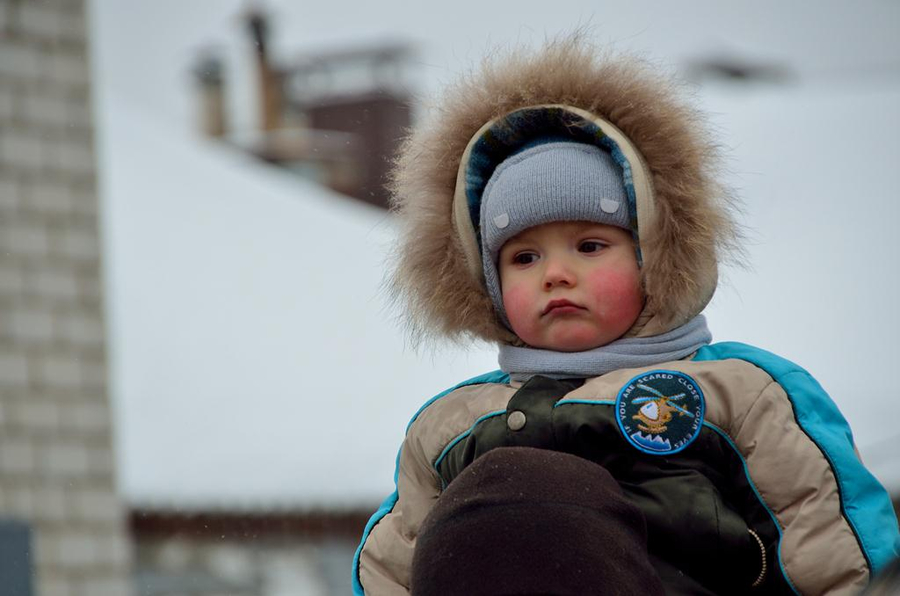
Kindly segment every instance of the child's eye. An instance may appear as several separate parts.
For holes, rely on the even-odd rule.
[[[525,252],[517,253],[513,258],[513,263],[519,265],[527,265],[532,263],[536,261],[538,257],[535,253]]]
[[[579,252],[586,253],[593,253],[601,251],[606,245],[599,241],[591,240],[580,242],[578,248]]]

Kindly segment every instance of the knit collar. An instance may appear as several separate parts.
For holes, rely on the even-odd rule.
[[[618,369],[643,367],[684,358],[710,342],[712,338],[704,315],[699,315],[674,330],[662,334],[646,337],[627,337],[590,350],[578,352],[563,352],[502,344],[499,353],[500,370],[509,374],[513,381],[523,381],[537,374],[554,378],[583,378],[599,376]]]

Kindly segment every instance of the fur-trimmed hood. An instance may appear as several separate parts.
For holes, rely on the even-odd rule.
[[[454,338],[468,336],[496,342],[517,343],[519,339],[499,321],[485,288],[479,250],[477,204],[492,169],[532,135],[551,127],[583,142],[593,142],[608,149],[621,165],[634,211],[646,306],[630,335],[651,336],[676,328],[703,310],[716,288],[719,262],[736,247],[737,230],[732,219],[729,196],[715,179],[719,162],[715,147],[700,116],[680,98],[676,86],[637,58],[605,56],[576,36],[547,44],[541,51],[490,58],[479,71],[448,90],[430,123],[417,127],[403,145],[392,179],[393,202],[402,227],[392,285],[398,298],[404,302],[416,338],[437,334]]]

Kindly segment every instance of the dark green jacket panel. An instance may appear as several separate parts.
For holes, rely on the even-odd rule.
[[[535,376],[520,388],[510,400],[506,412],[481,420],[435,464],[443,480],[449,484],[468,464],[491,449],[508,446],[530,446],[557,450],[580,456],[606,467],[619,482],[626,496],[642,510],[647,522],[649,551],[660,574],[668,577],[672,593],[693,593],[701,586],[715,593],[741,594],[758,578],[762,567],[762,554],[758,543],[748,530],[752,529],[765,545],[767,573],[763,584],[754,589],[772,594],[793,593],[780,573],[777,552],[780,533],[768,510],[760,502],[747,477],[742,458],[722,435],[707,426],[686,450],[670,456],[648,455],[629,446],[617,426],[612,402],[575,403],[558,401],[582,383],[578,381],[559,381]],[[510,420],[515,415],[520,424],[524,414],[524,426]]]

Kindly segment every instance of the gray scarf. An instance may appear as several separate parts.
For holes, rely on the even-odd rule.
[[[499,355],[500,368],[515,381],[523,381],[535,375],[541,375],[553,378],[583,378],[599,376],[618,369],[641,367],[684,358],[710,342],[712,337],[703,315],[698,315],[692,320],[673,330],[657,336],[619,339],[609,344],[582,352],[560,352],[551,350],[501,345]]]

